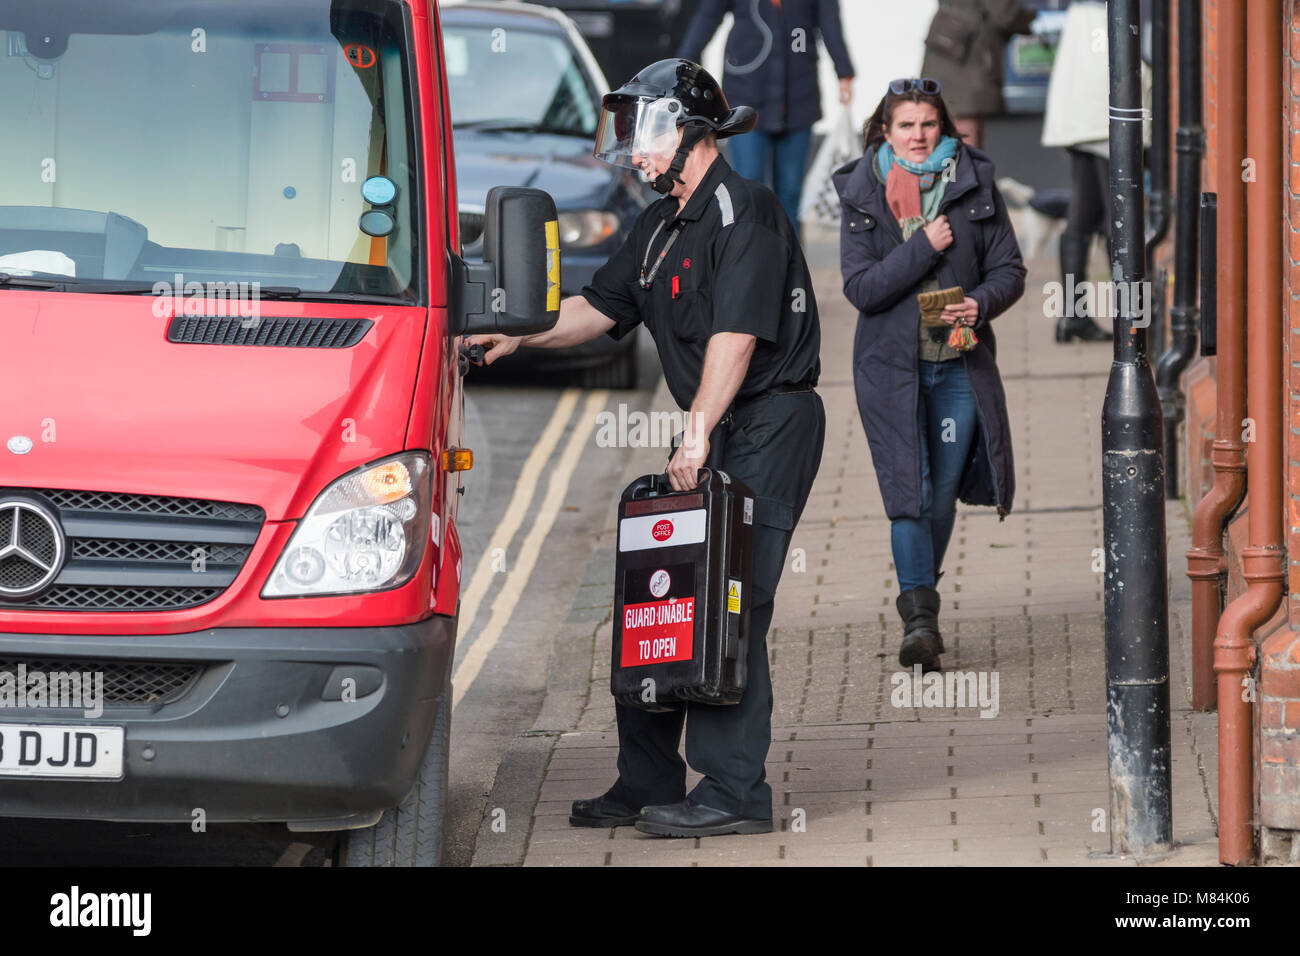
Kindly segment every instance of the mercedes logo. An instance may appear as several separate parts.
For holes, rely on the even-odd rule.
[[[10,452],[16,455],[24,455],[29,453],[34,447],[34,443],[29,437],[21,435],[17,435],[8,439],[6,446]]]
[[[26,598],[41,592],[53,582],[62,569],[65,556],[65,536],[53,513],[40,503],[26,498],[0,498],[0,598]]]

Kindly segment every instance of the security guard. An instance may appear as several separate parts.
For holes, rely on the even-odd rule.
[[[580,295],[565,299],[553,330],[520,338],[481,334],[467,341],[488,347],[487,364],[520,346],[568,348],[606,332],[617,340],[644,322],[656,344],[669,390],[681,408],[689,411],[683,440],[669,461],[667,472],[674,490],[692,489],[707,458],[748,485],[756,494],[747,686],[740,704],[691,704],[671,712],[650,712],[618,705],[619,779],[603,796],[573,802],[571,825],[599,827],[634,824],[642,831],[671,837],[772,831],[772,790],[765,780],[772,702],[766,635],[790,540],[821,461],[825,422],[821,399],[813,389],[819,373],[820,331],[811,278],[792,224],[773,192],[734,173],[717,151],[717,139],[753,129],[757,115],[747,107],[729,108],[718,83],[695,62],[664,59],[603,99],[595,155],[606,162],[634,167],[665,197],[643,211],[624,246],[600,269]],[[686,796],[686,766],[677,752],[685,720],[687,761],[705,778]]]

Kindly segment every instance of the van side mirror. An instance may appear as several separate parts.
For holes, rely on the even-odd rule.
[[[557,212],[553,199],[543,190],[523,187],[493,187],[486,196],[483,264],[468,264],[453,254],[451,258],[450,319],[453,335],[494,333],[518,336],[552,329],[559,317],[560,295],[560,256]]]

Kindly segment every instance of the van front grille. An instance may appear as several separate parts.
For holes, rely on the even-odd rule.
[[[262,522],[265,513],[257,506],[188,498],[114,493],[40,489],[29,492],[45,498],[59,510],[87,511],[98,513],[122,513],[140,515],[169,515],[181,517],[205,517]],[[19,491],[24,489],[4,488],[0,492]]]
[[[221,594],[225,588],[127,587],[96,587],[60,585],[56,582],[49,590],[24,602],[0,602],[0,607],[18,609],[89,611],[135,611],[184,609],[209,602]]]
[[[0,657],[0,674],[10,674],[16,680],[18,674],[23,673],[29,678],[36,673],[43,674],[47,685],[53,685],[52,675],[102,675],[102,703],[106,705],[132,705],[168,703],[183,696],[203,672],[205,664],[193,662],[166,662],[108,659]]]
[[[234,581],[247,560],[266,518],[263,509],[251,505],[186,498],[68,490],[0,488],[0,495],[15,494],[43,501],[56,515],[67,538],[67,561],[55,581],[46,589],[24,599],[0,601],[0,608],[73,611],[166,611],[198,606],[219,597]]]
[[[205,545],[193,542],[188,543],[85,538],[72,541],[72,557],[77,558],[130,561],[166,561],[199,564],[207,562],[242,565],[252,550],[248,547],[225,545]]]

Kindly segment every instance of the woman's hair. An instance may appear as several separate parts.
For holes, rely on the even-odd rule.
[[[901,95],[887,92],[865,124],[862,131],[864,151],[880,145],[886,139],[884,130],[892,123],[894,109],[903,102],[925,103],[935,107],[939,114],[941,135],[962,139],[941,94],[926,94],[917,89],[911,89]]]

